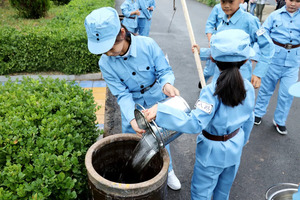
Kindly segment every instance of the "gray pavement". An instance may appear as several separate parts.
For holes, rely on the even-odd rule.
[[[230,200],[260,200],[264,199],[265,191],[274,184],[283,182],[300,183],[300,150],[299,146],[300,142],[300,125],[299,120],[300,102],[300,98],[295,98],[286,124],[289,132],[287,136],[282,136],[277,133],[272,123],[273,114],[276,104],[277,93],[276,91],[271,99],[267,114],[263,118],[262,125],[254,127],[250,138],[250,142],[245,146],[239,170],[231,191]],[[180,1],[176,1],[177,8],[169,33],[168,29],[173,13],[173,5],[171,0],[156,0],[157,7],[154,12],[150,34],[150,37],[154,38],[163,50],[168,56],[176,78],[175,85],[180,91],[182,96],[192,108],[199,95],[200,91],[197,87],[199,79],[194,58],[191,52],[191,45]],[[168,195],[166,200],[185,200],[190,199],[190,186],[195,156],[196,140],[197,135],[184,134],[171,143],[171,149],[175,171],[182,184],[182,188],[179,192],[168,189]],[[204,32],[206,20],[212,8],[205,5],[194,0],[186,0],[196,41],[202,47],[208,47],[208,43]],[[266,5],[265,13],[263,20],[275,7],[274,0],[270,1],[270,5]],[[123,0],[116,0],[116,9],[120,11],[119,7]]]

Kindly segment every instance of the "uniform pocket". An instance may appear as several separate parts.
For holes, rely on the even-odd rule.
[[[154,67],[152,67],[152,66],[148,64],[144,65],[146,64],[142,64],[138,66],[138,70],[141,72],[153,72],[154,71]]]
[[[272,59],[272,63],[276,64],[277,65],[284,65],[285,63],[285,59],[286,61],[287,54],[286,50],[282,47],[279,46],[275,44],[275,53]]]
[[[273,27],[273,29],[278,29],[282,28],[283,24],[283,23],[280,17],[276,17],[274,20]]]

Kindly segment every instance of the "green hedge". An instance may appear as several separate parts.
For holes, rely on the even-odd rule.
[[[38,80],[26,78],[20,83],[8,81],[4,86],[0,85],[0,200],[21,200],[34,199],[38,200],[49,199],[54,200],[83,199],[87,200],[87,176],[84,161],[85,155],[88,149],[95,141],[99,133],[95,125],[96,116],[94,112],[98,109],[95,104],[91,91],[84,90],[80,87],[64,81],[56,80],[50,78]]]
[[[3,75],[20,72],[30,72],[59,71],[68,74],[81,74],[95,72],[99,72],[98,62],[99,56],[94,55],[89,52],[87,46],[87,38],[84,23],[85,17],[93,10],[105,6],[114,6],[114,0],[72,0],[67,6],[55,6],[53,3],[49,12],[48,17],[36,20],[29,20],[21,19],[15,16],[5,16],[5,20],[0,20],[0,75]]]

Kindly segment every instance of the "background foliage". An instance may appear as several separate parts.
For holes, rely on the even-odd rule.
[[[54,80],[50,78],[38,80],[26,78],[20,83],[8,81],[4,86],[0,85],[0,200],[29,199],[34,199],[38,200],[49,199],[53,200],[58,199],[68,200],[69,199],[87,199],[87,176],[84,161],[85,155],[88,149],[96,140],[96,138],[99,134],[96,128],[95,123],[96,117],[95,113],[97,108],[90,90],[84,90],[80,87],[64,81]]]
[[[45,16],[46,12],[49,10],[50,6],[50,0],[9,0],[10,4],[15,8],[16,8],[19,13],[19,15],[25,18],[37,19],[41,17]]]
[[[212,7],[221,2],[219,1],[221,0],[197,0],[197,1],[205,4]]]
[[[93,10],[105,6],[114,6],[114,0],[73,0],[67,5],[61,6],[57,6],[51,3],[51,7],[46,17],[34,20],[24,19],[18,16],[16,11],[9,6],[8,1],[5,1],[3,6],[0,7],[1,16],[0,25],[0,75],[3,75],[20,72],[32,72],[59,71],[68,74],[81,74],[93,72],[99,72],[98,62],[99,56],[94,55],[89,52],[87,46],[87,38],[84,23],[85,17]]]

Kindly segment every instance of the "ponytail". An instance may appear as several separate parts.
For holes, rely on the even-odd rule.
[[[241,104],[246,97],[246,91],[244,86],[244,82],[239,70],[239,68],[247,61],[233,62],[226,62],[214,61],[221,71],[221,73],[217,80],[216,84],[216,88],[214,94],[218,96],[218,99],[222,101],[222,103],[228,106],[233,107],[237,106],[237,105]]]

